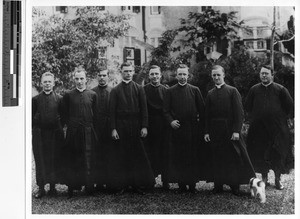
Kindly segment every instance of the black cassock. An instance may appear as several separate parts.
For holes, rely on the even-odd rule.
[[[202,127],[204,126],[204,102],[200,91],[197,87],[187,84],[183,86],[176,84],[167,90],[164,105],[164,112],[168,125],[168,162],[167,174],[169,182],[188,184],[193,184],[203,177],[202,167],[201,163],[203,162],[202,155],[203,150],[201,141],[203,138],[203,131]],[[171,128],[170,123],[174,120],[179,120],[180,128],[175,130],[176,129]]]
[[[113,149],[115,155],[111,158],[115,161],[110,168],[114,169],[112,178],[114,187],[134,186],[147,187],[153,186],[155,182],[153,173],[142,141],[140,136],[141,134],[141,128],[148,127],[148,118],[146,96],[143,87],[132,81],[128,83],[122,82],[112,89],[110,98],[111,130],[116,129],[120,138],[119,140],[114,140]]]
[[[32,98],[32,136],[33,152],[35,161],[36,169],[36,179],[37,185],[43,187],[46,183],[50,183],[54,184],[60,182],[61,171],[61,152],[63,145],[64,138],[61,121],[62,105],[62,97],[59,95],[52,92],[49,95],[42,92],[36,96]]]
[[[293,168],[293,153],[290,134],[287,122],[288,117],[293,114],[293,101],[287,89],[277,83],[273,83],[266,87],[260,83],[261,84],[254,85],[250,90],[246,100],[245,106],[246,110],[250,115],[250,126],[247,140],[249,155],[257,172],[267,172],[272,169],[281,173],[288,173],[291,168]]]
[[[112,142],[110,124],[109,105],[110,93],[112,88],[106,85],[102,86],[99,85],[92,89],[97,95],[97,109],[98,115],[95,124],[95,129],[97,134],[98,140],[98,144],[95,150],[96,162],[96,166],[95,179],[97,184],[109,184],[110,182],[109,176],[113,173],[109,168],[111,160],[111,144]]]
[[[97,111],[97,94],[93,91],[87,89],[81,92],[76,89],[66,93],[63,98],[64,112],[67,125],[66,144],[64,153],[66,164],[66,184],[74,189],[80,189],[80,186],[85,185],[91,186],[95,181],[95,148],[97,144],[97,138],[94,127],[94,122],[96,121]]]
[[[236,88],[225,84],[218,88],[214,88],[209,91],[206,99],[205,120],[206,118],[205,133],[209,134],[211,142],[209,143],[211,152],[207,155],[211,160],[210,162],[211,176],[206,180],[215,182],[217,184],[221,184],[236,185],[249,183],[250,178],[254,177],[255,173],[247,152],[244,142],[241,136],[241,130],[243,122],[243,108],[240,95]],[[231,137],[234,132],[240,134],[240,141],[235,141],[231,140]]]
[[[145,85],[144,88],[146,95],[147,99],[148,117],[149,123],[148,130],[148,134],[145,145],[148,156],[155,176],[161,173],[163,178],[164,176],[165,170],[167,162],[167,158],[166,143],[165,141],[167,125],[166,121],[164,117],[163,108],[164,97],[167,89],[164,85],[155,86],[149,83],[150,84]]]

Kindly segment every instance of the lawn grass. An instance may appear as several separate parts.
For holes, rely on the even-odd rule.
[[[275,189],[274,184],[274,174],[270,170],[269,177],[272,186],[266,188],[267,201],[265,204],[261,204],[258,199],[250,198],[248,185],[241,185],[241,196],[236,196],[231,193],[229,187],[225,186],[225,192],[217,195],[210,193],[213,187],[212,183],[201,182],[197,183],[198,194],[184,193],[178,195],[175,191],[177,184],[171,184],[171,190],[167,192],[157,188],[153,193],[149,193],[144,196],[128,192],[121,195],[97,193],[93,196],[88,196],[83,192],[76,192],[73,198],[67,199],[67,187],[63,185],[57,185],[58,194],[54,197],[46,196],[40,199],[32,198],[32,214],[205,214],[209,215],[214,214],[293,214],[295,213],[294,206],[294,171],[287,175],[283,175],[282,179],[285,189],[280,191]],[[38,189],[35,182],[34,162],[33,161],[32,178],[32,194]],[[158,177],[157,181],[159,186],[160,182]],[[49,188],[46,185],[46,190]]]

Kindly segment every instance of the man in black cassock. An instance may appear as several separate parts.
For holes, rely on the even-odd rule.
[[[55,184],[59,182],[59,176],[60,152],[64,138],[61,121],[62,105],[62,97],[53,91],[54,83],[54,74],[47,72],[42,75],[41,82],[43,90],[40,94],[32,98],[32,137],[33,151],[35,162],[36,178],[36,182],[39,188],[38,192],[35,194],[35,198],[40,198],[45,195],[44,185],[50,182],[50,189],[48,194],[56,194]]]
[[[199,154],[201,147],[201,137],[203,133],[201,129],[201,124],[204,124],[204,103],[201,92],[198,88],[187,83],[188,75],[189,77],[188,67],[185,65],[181,65],[177,70],[177,75],[178,83],[167,90],[164,103],[164,111],[165,117],[169,125],[169,134],[168,132],[169,142],[168,151],[169,157],[169,161],[167,173],[169,182],[178,183],[180,192],[186,191],[188,184],[190,192],[195,193],[196,191],[195,185],[200,177]]]
[[[163,183],[163,188],[168,189],[168,182],[166,178],[165,173],[167,162],[167,151],[165,139],[166,135],[166,122],[164,117],[163,108],[164,97],[167,89],[165,86],[160,83],[161,77],[161,71],[159,66],[155,65],[150,67],[149,75],[150,83],[144,86],[145,91],[147,99],[147,103],[149,124],[145,147],[155,176],[161,174],[161,178]]]
[[[110,114],[111,121],[112,137],[114,140],[114,159],[117,163],[114,164],[114,174],[112,179],[115,187],[120,189],[119,194],[123,193],[126,188],[130,186],[132,187],[134,191],[140,194],[144,194],[143,188],[152,188],[155,182],[154,176],[141,138],[147,137],[148,117],[146,97],[143,87],[132,81],[134,70],[130,63],[122,63],[121,68],[122,82],[112,89],[110,99]]]
[[[268,173],[271,168],[275,172],[275,187],[281,191],[284,187],[281,182],[281,174],[288,173],[293,166],[293,156],[292,147],[287,120],[293,113],[293,100],[286,88],[279,84],[273,82],[274,76],[271,70],[270,66],[263,66],[260,72],[261,83],[254,85],[250,90],[246,99],[245,106],[246,110],[249,114],[250,126],[247,141],[249,155],[252,161],[256,171],[262,173],[262,178],[268,186]]]
[[[67,125],[66,143],[65,154],[67,165],[67,177],[68,193],[69,197],[73,197],[73,190],[81,190],[81,186],[85,185],[85,189],[88,194],[92,194],[95,181],[94,182],[95,160],[95,148],[97,144],[97,139],[94,127],[94,122],[98,120],[95,118],[97,115],[97,94],[93,91],[86,89],[86,71],[80,67],[74,71],[74,77],[76,88],[66,93],[63,98],[63,102]]]
[[[218,193],[223,191],[223,184],[226,184],[230,186],[233,194],[238,195],[240,184],[247,184],[252,177],[256,177],[244,143],[241,138],[240,134],[243,122],[243,108],[240,94],[236,88],[235,88],[224,83],[225,72],[222,66],[216,65],[212,68],[212,78],[215,84],[215,88],[211,89],[208,93],[205,104],[205,131],[204,140],[210,143],[211,151],[211,164],[211,178],[207,180],[215,182],[213,192]]]
[[[98,114],[97,119],[95,122],[95,127],[98,139],[98,144],[95,150],[96,156],[96,166],[95,179],[97,186],[97,190],[104,190],[104,184],[107,188],[110,182],[109,178],[111,170],[109,168],[110,159],[111,135],[110,123],[109,110],[109,105],[110,93],[112,88],[108,84],[109,78],[109,74],[107,69],[102,69],[97,76],[98,81],[98,85],[92,89],[97,95],[97,110]]]

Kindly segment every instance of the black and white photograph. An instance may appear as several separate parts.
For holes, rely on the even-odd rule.
[[[3,94],[11,93],[12,98],[1,98],[19,106],[24,113],[20,120],[22,137],[13,141],[20,147],[24,144],[22,152],[17,156],[21,165],[19,187],[12,195],[22,191],[22,199],[18,201],[24,217],[43,217],[124,215],[223,216],[285,216],[298,217],[295,205],[297,201],[295,179],[298,175],[296,141],[296,67],[295,57],[299,52],[295,43],[297,4],[295,0],[289,3],[263,2],[254,5],[250,1],[246,3],[210,1],[175,4],[160,2],[117,2],[111,3],[95,1],[60,1],[39,3],[34,0],[22,6],[26,24],[9,43],[14,48],[21,63],[15,67],[16,61],[10,63],[10,68],[17,72],[16,77],[9,72],[12,82],[3,77]],[[11,17],[11,23],[21,18],[20,7],[7,0],[2,6],[3,12],[9,7],[17,10],[17,18]],[[12,92],[9,84],[16,81],[17,90]],[[9,118],[1,119],[1,124],[9,123]],[[3,57],[3,72],[8,64]],[[3,52],[7,48],[3,34]],[[21,39],[30,44],[20,46]],[[5,144],[10,135],[1,141]]]

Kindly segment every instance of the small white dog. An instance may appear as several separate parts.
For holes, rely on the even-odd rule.
[[[257,178],[254,177],[250,179],[249,183],[250,187],[251,197],[259,197],[260,201],[260,203],[265,203],[266,201],[265,187],[265,183],[261,180]]]

